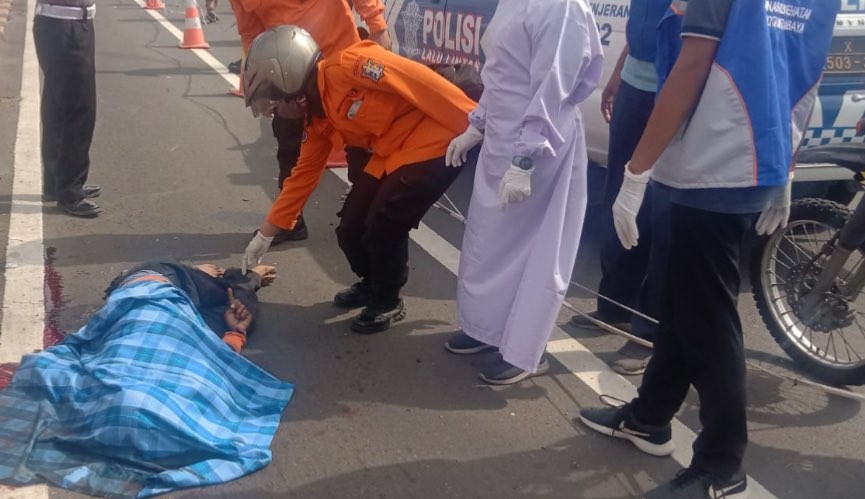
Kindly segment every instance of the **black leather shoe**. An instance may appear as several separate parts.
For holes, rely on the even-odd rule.
[[[100,196],[102,190],[101,186],[94,184],[85,184],[82,188],[86,198],[95,198]]]
[[[95,217],[103,210],[95,203],[87,198],[83,198],[72,203],[62,203],[58,202],[57,206],[63,211],[70,215],[80,217]]]
[[[93,184],[88,184],[81,187],[84,193],[86,198],[92,198],[99,197],[102,190],[101,186]],[[57,195],[52,193],[46,193],[42,195],[42,200],[46,202],[57,202]]]
[[[308,230],[302,215],[298,217],[298,218],[294,228],[290,230],[281,229],[274,236],[270,246],[278,245],[290,241],[299,241],[308,239]],[[256,229],[253,234],[253,238],[260,230]]]
[[[372,290],[369,281],[365,279],[351,285],[350,287],[339,292],[335,296],[333,301],[336,306],[341,308],[350,309],[365,307],[370,302]]]
[[[353,320],[350,327],[352,331],[361,334],[372,334],[386,331],[394,323],[404,319],[406,314],[403,300],[399,299],[394,303],[388,304],[372,303],[363,309],[360,315]]]
[[[289,241],[299,241],[308,239],[308,230],[302,213],[298,218],[294,228],[290,230],[281,230],[274,238],[272,245],[280,244]]]
[[[239,74],[241,69],[241,61],[239,58],[238,60],[231,62],[227,67],[228,71],[231,73],[235,74]]]

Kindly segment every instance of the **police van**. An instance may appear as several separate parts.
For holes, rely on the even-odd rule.
[[[480,70],[484,60],[480,42],[485,29],[497,6],[499,0],[384,0],[387,20],[395,51],[406,57],[432,65],[468,64]],[[864,138],[855,134],[856,123],[865,116],[865,0],[834,0],[842,3],[819,97],[803,141],[803,147],[855,141],[862,142]],[[590,161],[601,166],[606,165],[609,129],[599,110],[601,93],[625,44],[625,26],[629,14],[630,0],[590,0],[605,53],[604,71],[598,89],[581,105]],[[795,195],[800,196],[823,197],[846,203],[852,199],[855,189],[848,172],[840,168],[804,165],[797,169]]]

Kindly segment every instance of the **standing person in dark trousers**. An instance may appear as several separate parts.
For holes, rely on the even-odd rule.
[[[90,199],[99,195],[102,189],[96,185],[86,185],[90,163],[89,152],[95,127],[96,105],[94,16],[95,12],[94,0],[53,0],[49,3],[38,0],[33,31],[38,60],[44,75],[41,105],[42,132],[43,198],[47,201],[56,201],[60,209],[73,216],[95,217],[102,209]]]
[[[659,26],[658,67],[662,82],[660,94],[643,136],[626,168],[623,184],[613,208],[616,231],[624,248],[634,248],[639,238],[636,218],[650,175],[657,188],[668,191],[672,203],[670,249],[660,324],[653,358],[649,361],[637,398],[619,407],[583,409],[579,419],[593,430],[634,443],[640,450],[660,457],[674,452],[670,423],[693,385],[699,394],[702,430],[694,444],[692,464],[669,482],[645,494],[645,498],[746,498],[749,490],[742,464],[747,443],[745,365],[742,330],[738,309],[740,245],[755,223],[758,234],[768,234],[785,225],[789,215],[792,162],[814,106],[839,4],[822,0],[796,0],[755,2],[751,0],[676,0]]]
[[[653,317],[657,317],[656,289],[657,275],[663,275],[663,247],[649,249],[655,245],[653,226],[657,220],[662,225],[668,215],[669,205],[661,193],[650,192],[636,220],[642,236],[639,246],[628,251],[618,241],[613,223],[611,209],[623,181],[625,163],[630,159],[645,128],[654,105],[658,83],[655,67],[657,39],[657,26],[670,5],[670,0],[632,0],[626,28],[626,45],[602,94],[601,112],[609,124],[610,138],[604,198],[603,237],[601,256],[602,277],[599,286],[599,294]],[[649,340],[654,339],[655,325],[604,299],[598,299],[596,311],[587,314],[592,318],[605,322]],[[596,329],[595,323],[582,315],[572,317],[572,323],[578,327]]]

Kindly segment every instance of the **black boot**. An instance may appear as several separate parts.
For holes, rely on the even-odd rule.
[[[401,320],[405,317],[404,301],[400,298],[395,299],[397,300],[389,303],[377,300],[370,303],[351,323],[351,330],[360,334],[371,334],[386,331],[392,324]]]
[[[348,288],[341,291],[336,294],[333,301],[336,306],[341,308],[350,309],[364,307],[369,304],[372,294],[372,286],[367,278],[353,284]]]
[[[274,236],[272,245],[280,244],[289,241],[299,241],[308,239],[308,231],[302,212],[298,217],[294,228],[290,230],[282,230]]]

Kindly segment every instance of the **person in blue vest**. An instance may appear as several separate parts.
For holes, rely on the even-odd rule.
[[[651,317],[656,317],[660,306],[657,291],[659,276],[664,275],[664,251],[667,228],[665,221],[669,211],[669,201],[664,198],[664,193],[648,189],[645,201],[637,218],[638,227],[643,236],[637,248],[627,250],[619,243],[614,227],[611,209],[623,181],[625,163],[630,159],[645,128],[654,106],[658,82],[655,66],[658,25],[669,7],[671,0],[631,0],[626,28],[626,42],[611,76],[602,94],[601,113],[609,124],[610,137],[603,204],[601,265],[602,273],[598,291],[604,297],[598,300],[595,311],[582,315],[575,315],[571,321],[574,326],[589,329],[598,329],[593,319],[607,323],[650,341],[654,339],[655,324],[629,312],[618,303],[634,308]],[[622,350],[634,353],[636,358],[617,361],[612,367],[619,373],[632,375],[641,374],[645,366],[646,349],[635,351],[628,346]]]
[[[700,396],[702,430],[694,444],[692,463],[671,481],[647,493],[645,498],[745,498],[749,484],[741,466],[747,442],[744,347],[738,310],[740,244],[750,229],[766,235],[786,224],[790,202],[790,182],[793,160],[815,101],[839,4],[822,0],[694,0],[676,1],[660,24],[657,62],[662,77],[660,94],[643,136],[626,168],[624,181],[613,208],[617,234],[624,248],[634,247],[640,238],[635,219],[651,176],[653,187],[668,191],[672,204],[670,218],[670,250],[658,334],[637,398],[618,407],[581,409],[579,420],[595,431],[629,441],[646,453],[661,456],[674,452],[670,423],[693,384]]]

